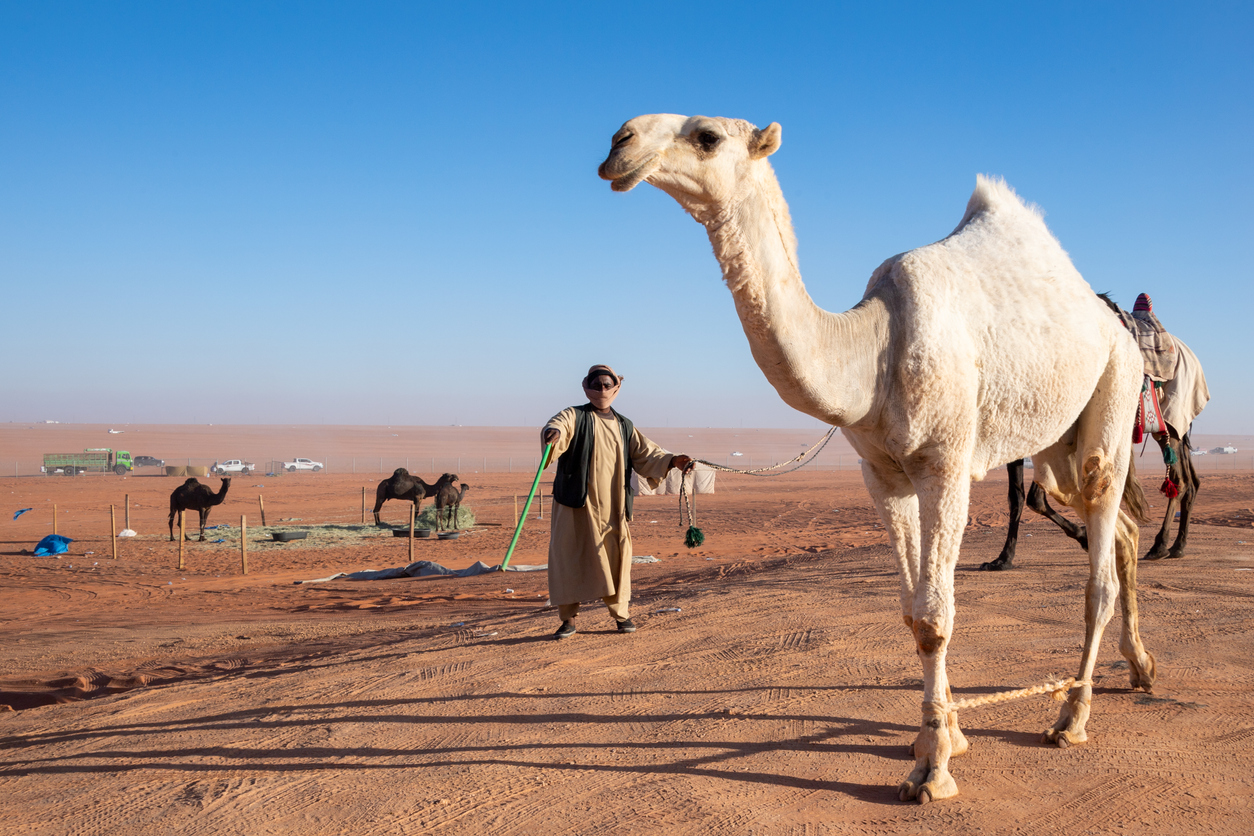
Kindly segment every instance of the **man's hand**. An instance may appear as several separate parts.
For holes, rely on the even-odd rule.
[[[545,445],[549,444],[556,445],[556,444],[560,438],[560,431],[556,428],[550,427],[545,430],[542,436],[542,440]]]
[[[695,463],[689,456],[680,454],[672,457],[669,468],[678,468],[685,474],[693,470]]]

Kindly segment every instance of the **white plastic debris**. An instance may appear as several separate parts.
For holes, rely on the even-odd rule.
[[[127,528],[119,532],[117,536],[122,537],[134,537],[138,535],[134,530]]]
[[[506,594],[513,594],[515,590],[508,588],[505,591]]]
[[[655,614],[658,614],[670,612],[681,612],[681,608],[677,607],[668,607],[670,608],[665,608],[655,611]]]

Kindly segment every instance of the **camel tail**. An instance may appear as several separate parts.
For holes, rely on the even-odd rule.
[[[1134,521],[1140,524],[1145,524],[1151,522],[1148,512],[1148,501],[1137,477],[1134,459],[1130,456],[1128,470],[1125,482],[1122,500],[1125,508]]]

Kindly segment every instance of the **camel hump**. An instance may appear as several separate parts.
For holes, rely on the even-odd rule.
[[[195,477],[191,477],[184,482],[184,486],[198,485],[199,483]]]
[[[1007,210],[1028,214],[1043,223],[1043,218],[1038,207],[1026,203],[1003,178],[989,175],[977,175],[976,186],[970,198],[963,217],[954,231],[955,234],[977,217]]]
[[[394,470],[393,477],[405,477],[410,475],[407,469],[403,467],[401,467]]]

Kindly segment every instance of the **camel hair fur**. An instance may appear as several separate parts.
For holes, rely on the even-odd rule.
[[[460,492],[453,486],[452,482],[441,482],[435,498],[437,527],[444,528],[443,515],[447,513],[450,527],[455,530],[459,527],[457,518],[461,503],[470,487],[463,482],[460,486]]]
[[[380,511],[384,503],[389,499],[408,500],[413,503],[413,512],[416,518],[420,510],[421,502],[424,498],[436,496],[441,484],[450,484],[458,479],[457,474],[445,473],[432,484],[425,483],[421,478],[410,474],[406,468],[397,468],[390,477],[380,482],[376,491],[376,500],[373,511],[376,526],[382,526]]]
[[[203,542],[205,538],[204,532],[210,509],[224,502],[231,483],[231,477],[223,477],[218,491],[216,495],[209,486],[199,483],[196,478],[189,478],[172,492],[170,499],[170,510],[168,522],[171,541],[175,540],[173,526],[177,515],[187,510],[197,510],[199,514],[199,540]]]
[[[898,789],[899,799],[924,803],[958,794],[948,761],[967,752],[945,665],[954,625],[954,575],[968,512],[970,484],[994,468],[1031,454],[1037,480],[1055,500],[1075,509],[1089,530],[1089,574],[1085,604],[1086,632],[1076,680],[1044,741],[1063,747],[1085,742],[1092,697],[1092,678],[1102,633],[1118,601],[1123,611],[1121,651],[1129,662],[1132,686],[1150,689],[1156,664],[1139,637],[1135,589],[1137,526],[1120,507],[1129,469],[1131,435],[1143,367],[1136,342],[1078,273],[1044,221],[1001,180],[980,176],[957,229],[939,242],[889,258],[873,272],[860,302],[843,314],[819,309],[803,287],[789,212],[768,158],[780,148],[782,129],[776,122],[761,130],[743,120],[658,114],[636,117],[619,128],[598,174],[622,193],[645,181],[673,197],[707,232],[756,362],[784,401],[794,408],[841,429],[861,458],[864,480],[885,525],[900,573],[902,617],[912,633],[923,671],[922,724],[912,747],[915,765]]]
[[[1201,484],[1192,459],[1190,434],[1193,421],[1209,400],[1209,391],[1201,364],[1195,353],[1178,337],[1170,335],[1177,349],[1176,375],[1164,383],[1162,403],[1167,432],[1154,435],[1165,460],[1169,461],[1167,478],[1178,487],[1178,495],[1170,496],[1157,536],[1143,559],[1153,561],[1166,558],[1177,559],[1185,556],[1192,508]],[[1025,503],[1024,480],[1025,461],[1021,459],[1007,464],[1010,516],[1006,540],[998,558],[979,565],[979,570],[996,571],[1014,568],[1020,522]],[[1089,549],[1086,528],[1062,516],[1050,506],[1043,490],[1034,481],[1026,496],[1026,506],[1056,524],[1068,537],[1077,541],[1084,550]],[[1179,521],[1174,542],[1168,546],[1170,528],[1178,510]],[[1104,294],[1098,295],[1117,312],[1118,307]]]

